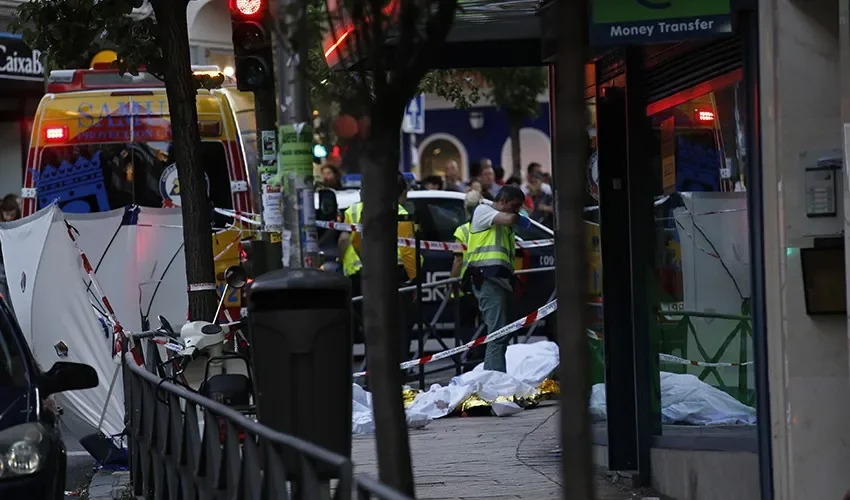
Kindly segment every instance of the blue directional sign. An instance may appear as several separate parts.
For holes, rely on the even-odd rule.
[[[412,99],[406,108],[402,127],[403,133],[416,134],[425,134],[425,115],[424,96],[420,94]]]

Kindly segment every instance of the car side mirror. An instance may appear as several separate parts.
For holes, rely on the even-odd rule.
[[[316,214],[316,219],[324,221],[331,221],[336,220],[338,212],[338,203],[336,195],[334,191],[327,189],[318,191],[318,210]]]
[[[48,371],[40,376],[39,383],[39,389],[42,397],[58,393],[67,391],[87,389],[97,387],[99,383],[99,379],[97,373],[94,368],[86,364],[60,361],[55,363]]]
[[[238,265],[234,265],[227,268],[224,273],[225,282],[232,288],[237,289],[243,288],[247,282],[247,274],[244,268]]]

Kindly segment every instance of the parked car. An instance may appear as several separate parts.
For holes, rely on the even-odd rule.
[[[421,226],[421,239],[431,241],[454,242],[454,230],[467,220],[464,206],[465,193],[431,190],[409,191],[405,207]],[[555,272],[537,272],[520,276],[515,290],[517,297],[516,319],[535,310],[546,303],[555,288]],[[451,252],[432,250],[422,250],[424,283],[428,283],[449,278],[453,257]],[[554,245],[517,250],[514,269],[531,269],[554,266]],[[423,292],[424,314],[425,320],[431,322],[447,292],[444,288],[426,288]],[[552,230],[532,220],[532,226],[528,229],[517,229],[517,239],[521,241],[541,240],[555,238]],[[339,234],[335,231],[319,230],[320,249],[326,260],[338,259],[336,243]],[[340,221],[344,210],[360,200],[360,190],[343,190],[335,192]],[[438,330],[449,330],[453,328],[452,307],[446,307],[436,324]],[[545,334],[548,330],[544,325],[540,333]],[[319,206],[319,193],[316,197],[317,210]]]
[[[67,362],[56,362],[48,372],[41,371],[14,317],[4,301],[0,299],[0,499],[64,499],[66,468],[66,450],[61,436],[57,411],[48,397],[59,392],[91,388],[98,385],[98,373],[89,365]]]

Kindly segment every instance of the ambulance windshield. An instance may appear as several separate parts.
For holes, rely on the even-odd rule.
[[[171,142],[134,142],[129,143],[80,144],[47,147],[42,150],[39,171],[36,176],[37,200],[39,210],[57,200],[63,211],[73,213],[87,213],[102,212],[130,205],[153,207],[180,206],[180,184],[175,163],[171,158]],[[210,201],[216,208],[232,208],[232,202],[229,177],[224,146],[219,142],[201,142],[201,161],[205,170]]]

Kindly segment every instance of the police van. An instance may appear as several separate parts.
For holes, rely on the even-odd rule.
[[[431,190],[410,190],[404,207],[420,225],[420,239],[426,241],[455,242],[454,232],[457,227],[468,221],[465,210],[465,193]],[[517,299],[516,319],[535,310],[550,300],[555,287],[555,271],[542,271],[518,275],[515,290]],[[428,250],[422,249],[424,284],[449,278],[453,259],[453,253],[441,250]],[[554,267],[554,244],[524,249],[517,248],[514,266],[515,270],[529,270]],[[424,320],[430,324],[449,291],[445,287],[423,289]],[[548,240],[554,238],[553,230],[533,221],[529,229],[516,229],[517,241]],[[339,232],[319,229],[320,248],[326,261],[338,258],[337,241]],[[335,192],[340,221],[348,207],[360,201],[360,189],[345,189]],[[446,307],[435,324],[438,330],[448,330],[453,328],[453,307]],[[543,334],[546,330],[545,325],[541,325]]]

